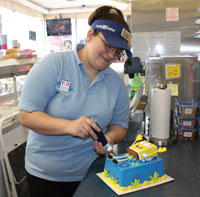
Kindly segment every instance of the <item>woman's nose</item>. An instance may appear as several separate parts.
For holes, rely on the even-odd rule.
[[[114,59],[116,57],[115,52],[116,54],[116,50],[112,50],[112,51],[107,52],[107,54],[110,58]]]

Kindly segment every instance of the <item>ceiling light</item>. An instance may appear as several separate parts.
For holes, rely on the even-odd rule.
[[[194,22],[197,24],[200,24],[200,19],[198,19]]]
[[[196,38],[200,39],[200,29],[199,31],[195,33],[194,38]]]
[[[188,52],[189,51],[193,53],[199,53],[200,49],[200,47],[188,45],[183,45],[179,48],[181,48],[181,52]]]

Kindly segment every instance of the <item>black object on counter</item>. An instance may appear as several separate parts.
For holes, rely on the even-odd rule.
[[[129,58],[125,61],[124,68],[124,73],[129,75],[130,78],[134,78],[134,74],[136,73],[140,73],[143,77],[145,74],[145,70],[141,62],[139,57],[131,57],[133,58]]]

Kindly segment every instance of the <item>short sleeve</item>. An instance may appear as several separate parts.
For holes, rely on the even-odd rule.
[[[29,111],[29,112],[38,111],[45,111],[45,109],[47,105],[49,100],[56,92],[56,85],[59,74],[59,72],[60,62],[57,54],[53,55],[49,55],[34,65],[30,72],[29,72],[25,81],[20,100],[18,107],[22,110]]]
[[[122,80],[121,82],[120,88],[118,94],[118,95],[115,106],[114,111],[113,117],[111,123],[109,124],[117,124],[123,127],[124,128],[128,128],[129,112],[130,114],[129,105],[129,99],[128,90],[126,86]]]

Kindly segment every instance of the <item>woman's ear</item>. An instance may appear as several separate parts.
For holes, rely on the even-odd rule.
[[[86,39],[88,43],[91,42],[92,39],[94,35],[94,29],[91,28],[91,30],[90,28],[87,34],[87,39]]]

